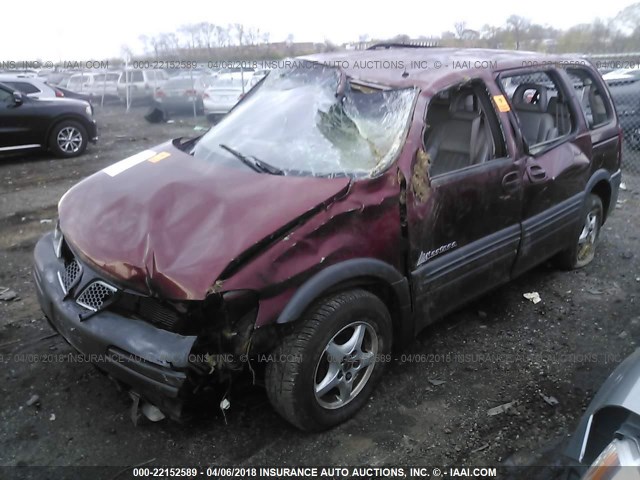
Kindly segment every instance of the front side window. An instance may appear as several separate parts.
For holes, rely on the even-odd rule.
[[[485,85],[478,81],[472,84],[459,85],[440,92],[431,99],[427,112],[424,140],[424,148],[430,159],[429,176],[433,177],[484,163],[492,159],[506,156],[504,138],[499,127],[498,120],[491,103]]]
[[[0,104],[6,104],[13,103],[13,93],[6,90],[0,88]]]
[[[363,86],[351,81],[338,69],[309,62],[299,62],[295,67],[274,70],[258,88],[253,91],[198,143],[193,152],[194,156],[213,161],[230,155],[221,145],[230,147],[245,156],[257,158],[275,167],[286,175],[332,176],[345,175],[356,177],[374,176],[389,166],[395,159],[404,141],[417,94],[415,88],[382,90]]]
[[[546,149],[547,145],[555,144],[558,139],[568,135],[575,129],[575,120],[569,105],[569,101],[562,88],[559,80],[546,71],[534,71],[509,75],[501,75],[500,80],[502,87],[509,97],[512,109],[518,120],[522,133],[531,153],[536,153]]]
[[[17,90],[21,92],[26,94],[30,94],[39,93],[40,91],[38,88],[31,84],[26,82],[4,82],[4,83]]]

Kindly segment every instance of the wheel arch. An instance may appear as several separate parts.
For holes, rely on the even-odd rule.
[[[395,343],[405,343],[413,338],[414,331],[411,322],[411,300],[408,279],[392,266],[382,261],[371,258],[361,258],[348,260],[331,266],[319,272],[309,279],[298,289],[277,318],[276,324],[285,324],[297,321],[303,314],[316,300],[330,294],[354,288],[359,288],[369,291],[379,297],[388,308],[393,322]]]
[[[51,135],[54,130],[61,122],[68,121],[74,121],[80,123],[85,129],[88,133],[90,126],[86,120],[80,115],[72,113],[69,113],[53,118],[46,132],[45,139],[45,143],[46,148],[50,148],[50,139]],[[87,138],[87,142],[90,140]]]
[[[611,206],[612,191],[611,180],[611,174],[607,170],[601,169],[595,172],[588,181],[586,189],[585,189],[587,193],[592,193],[598,196],[602,202],[603,206],[603,224],[606,220]]]

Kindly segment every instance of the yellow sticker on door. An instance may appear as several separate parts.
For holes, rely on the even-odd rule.
[[[510,107],[509,104],[504,95],[495,95],[494,94],[493,99],[495,103],[498,108],[499,112],[506,112],[510,111]]]
[[[168,152],[161,152],[148,159],[149,162],[156,163],[172,155]]]

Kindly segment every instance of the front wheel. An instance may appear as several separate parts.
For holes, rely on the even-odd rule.
[[[57,156],[67,158],[74,157],[80,155],[85,151],[88,141],[86,128],[78,122],[69,120],[61,122],[54,127],[49,139],[49,149]]]
[[[306,313],[295,330],[282,341],[272,354],[266,369],[266,383],[268,396],[275,410],[292,424],[303,430],[312,431],[321,431],[343,422],[351,417],[365,404],[382,372],[392,345],[392,324],[390,315],[384,303],[376,296],[366,290],[351,290],[327,297],[315,303]]]
[[[603,206],[600,197],[594,194],[589,194],[586,199],[585,205],[582,212],[582,225],[578,235],[571,247],[560,254],[558,259],[561,266],[568,269],[574,269],[581,268],[591,263],[595,256],[597,242],[603,221]]]

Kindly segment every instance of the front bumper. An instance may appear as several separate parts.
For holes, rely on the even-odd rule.
[[[88,136],[90,141],[95,144],[97,142],[98,138],[98,132],[97,123],[95,119],[91,119],[88,130]]]
[[[180,417],[190,368],[189,355],[196,340],[196,336],[184,336],[160,329],[144,321],[125,317],[104,309],[81,321],[81,315],[87,315],[87,310],[77,304],[72,297],[66,299],[58,278],[58,272],[65,267],[62,260],[55,257],[51,233],[42,237],[35,247],[33,272],[38,300],[45,315],[52,327],[65,338],[68,343],[106,373],[157,405],[172,417]],[[80,286],[85,282],[85,276],[90,276],[94,273],[87,268],[82,275]]]

